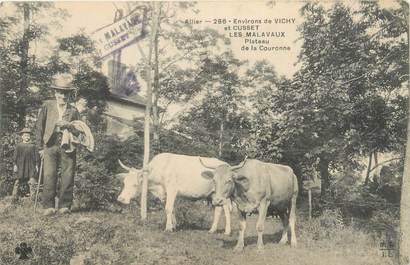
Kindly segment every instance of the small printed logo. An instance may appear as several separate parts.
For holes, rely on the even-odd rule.
[[[22,242],[15,248],[15,251],[16,255],[19,255],[19,259],[22,260],[26,260],[30,258],[33,252],[31,247],[26,244],[28,243]]]
[[[393,233],[386,233],[384,238],[379,244],[379,248],[382,253],[382,257],[394,257],[396,252],[396,235]]]

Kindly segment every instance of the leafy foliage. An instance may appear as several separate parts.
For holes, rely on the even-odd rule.
[[[368,14],[368,8],[353,12],[350,8],[338,2],[330,8],[326,9],[318,3],[306,3],[301,10],[304,21],[299,28],[303,42],[299,60],[300,69],[290,80],[276,78],[275,74],[265,75],[266,69],[272,74],[275,71],[260,63],[249,72],[256,76],[249,79],[249,84],[261,87],[253,98],[252,102],[256,111],[252,119],[250,142],[253,143],[256,156],[269,160],[282,162],[292,166],[298,175],[311,176],[318,172],[322,180],[322,195],[328,191],[331,183],[331,171],[348,166],[359,166],[355,162],[361,156],[371,151],[385,152],[398,149],[398,142],[404,141],[406,109],[405,100],[401,95],[401,85],[406,78],[397,69],[407,64],[398,58],[394,59],[395,52],[405,41],[396,38],[387,43],[374,38],[370,34],[374,28],[365,18],[369,16],[377,20],[374,16]],[[376,9],[376,2],[368,4]]]
[[[214,58],[205,58],[200,71],[202,72],[205,77],[206,82],[203,83],[203,93],[199,96],[191,101],[193,104],[189,111],[181,115],[179,124],[174,128],[177,130],[193,138],[198,142],[207,143],[210,149],[213,150],[214,155],[231,162],[238,162],[243,154],[243,141],[246,135],[246,131],[248,124],[246,117],[246,112],[242,112],[242,98],[240,86],[241,81],[238,75],[238,69],[244,63],[233,57],[232,53],[228,52]]]
[[[17,143],[16,135],[8,134],[3,134],[0,140],[0,143],[2,147],[1,151],[2,151],[1,155],[0,168],[2,168],[2,171],[0,175],[0,198],[1,198],[10,194],[12,190],[14,182],[16,178],[13,172],[13,166],[14,162],[13,159],[15,147]]]

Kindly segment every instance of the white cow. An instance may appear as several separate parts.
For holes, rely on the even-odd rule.
[[[206,199],[213,195],[215,187],[212,179],[206,179],[202,177],[202,173],[207,170],[200,162],[197,156],[191,156],[168,153],[163,153],[155,156],[148,165],[148,191],[156,197],[165,202],[165,209],[167,218],[165,231],[171,231],[176,228],[176,223],[174,209],[174,203],[177,196],[193,199]],[[126,204],[130,203],[131,198],[135,197],[139,186],[142,182],[142,170],[126,166],[119,161],[121,166],[129,172],[117,175],[123,179],[124,183],[124,187],[118,198],[119,202]],[[225,213],[225,234],[229,235],[231,232],[230,210],[231,206],[229,202],[215,208],[213,223],[209,232],[214,233],[217,229],[218,222],[223,208]],[[226,163],[215,158],[200,158],[209,165],[218,166]]]

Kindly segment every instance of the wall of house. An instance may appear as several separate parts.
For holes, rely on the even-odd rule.
[[[134,134],[134,130],[133,126],[134,124],[133,120],[137,118],[138,119],[143,119],[145,114],[145,108],[138,106],[121,103],[119,102],[109,101],[105,114],[107,122],[107,135],[115,135],[124,140],[130,136]]]
[[[131,121],[136,118],[143,118],[145,114],[145,108],[137,106],[130,105],[114,101],[107,101],[108,105],[107,107],[106,114],[110,115],[111,116],[119,117],[123,119]]]

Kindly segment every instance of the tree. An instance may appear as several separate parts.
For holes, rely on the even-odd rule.
[[[152,107],[153,135],[154,146],[160,149],[159,140],[162,124],[168,108],[171,104],[179,102],[186,102],[193,97],[199,92],[204,79],[200,70],[201,61],[204,57],[209,56],[209,48],[217,45],[218,40],[224,37],[216,31],[211,29],[195,29],[189,24],[182,22],[177,17],[177,13],[190,11],[197,12],[194,8],[195,3],[183,2],[169,2],[161,4],[158,26],[158,34],[154,40],[153,59],[153,75],[152,94],[153,98]],[[147,77],[142,63],[136,68],[139,69],[143,78]],[[152,6],[146,5],[147,10],[152,10]]]
[[[109,93],[109,88],[107,78],[100,72],[101,62],[91,39],[82,32],[71,36],[58,39],[58,47],[53,55],[53,67],[59,71],[66,72],[71,72],[74,76],[74,83],[78,89],[76,94],[87,99],[87,104],[90,109],[95,108],[99,114],[102,114],[106,106],[106,99]]]
[[[407,136],[407,140],[405,160],[405,164],[402,181],[401,195],[400,208],[400,243],[399,250],[400,264],[409,264],[410,258],[410,208],[410,159],[410,119],[408,119]],[[410,99],[409,102],[409,110],[408,117],[410,117]],[[410,85],[408,91],[410,96]]]
[[[316,171],[320,172],[322,187],[322,196],[326,195],[331,182],[330,170],[342,167],[356,167],[355,158],[364,154],[394,150],[398,147],[395,142],[402,131],[398,125],[397,117],[403,117],[402,101],[398,92],[400,86],[398,60],[395,49],[386,55],[387,46],[371,37],[372,28],[362,13],[353,11],[339,2],[327,9],[316,3],[307,3],[300,11],[305,20],[299,28],[303,42],[299,59],[300,69],[290,80],[273,78],[267,84],[254,98],[256,113],[253,124],[251,137],[256,145],[258,154],[261,158],[283,162],[295,167],[299,174],[311,175]],[[397,45],[397,39],[393,43]]]
[[[34,2],[32,3],[7,3],[0,7],[2,13],[9,14],[3,21],[7,27],[1,39],[1,44],[2,50],[1,54],[2,68],[2,92],[4,96],[2,99],[2,117],[8,126],[7,130],[15,130],[24,126],[28,115],[41,101],[41,97],[38,97],[37,90],[45,90],[53,74],[53,69],[48,67],[48,58],[45,56],[39,56],[31,47],[31,43],[36,42],[41,45],[49,34],[53,26],[58,26],[58,19],[64,19],[65,12],[54,7],[53,3],[44,3]],[[59,18],[51,23],[43,21],[44,14],[48,12]]]
[[[374,77],[385,68],[383,50],[377,42],[369,36],[369,25],[360,19],[353,19],[356,14],[341,4],[335,4],[331,9],[327,10],[316,4],[307,4],[301,10],[306,19],[300,28],[304,41],[300,57],[301,69],[294,80],[300,84],[298,92],[303,95],[301,99],[308,109],[306,114],[314,118],[312,131],[316,137],[310,137],[313,148],[311,153],[318,158],[318,169],[321,173],[322,183],[322,196],[326,193],[330,183],[329,167],[337,165],[340,160],[352,161],[353,155],[360,155],[364,153],[391,150],[392,146],[392,136],[389,130],[388,114],[394,111],[389,105],[391,100],[385,96],[385,92],[397,88],[394,82],[395,75],[382,77],[391,81],[387,87],[385,79]]]
[[[248,125],[246,115],[241,108],[243,95],[241,88],[241,81],[238,75],[239,67],[243,65],[243,62],[235,58],[232,53],[229,51],[211,58],[205,58],[200,70],[203,81],[203,91],[197,98],[193,99],[194,105],[186,114],[181,117],[177,130],[189,135],[198,141],[210,144],[209,147],[213,149],[215,153],[219,158],[237,162],[238,158],[241,159],[244,157],[239,157],[243,150],[236,154],[240,149],[243,137],[242,133]]]
[[[303,40],[302,50],[299,57],[301,68],[291,80],[282,79],[266,102],[259,107],[266,116],[259,124],[271,124],[270,134],[267,128],[257,130],[258,134],[265,134],[261,137],[267,142],[268,154],[276,159],[286,159],[288,164],[316,164],[322,179],[322,193],[325,194],[330,184],[330,167],[339,161],[348,157],[354,150],[348,150],[353,147],[348,144],[355,129],[350,127],[355,94],[365,89],[365,85],[360,82],[343,82],[361,74],[366,61],[358,60],[365,51],[361,45],[366,39],[364,28],[354,23],[350,10],[339,3],[332,8],[327,10],[317,4],[308,3],[301,10],[302,15],[305,19],[299,30]]]
[[[151,29],[149,49],[148,57],[145,58],[145,63],[146,67],[145,71],[147,79],[147,101],[145,114],[144,125],[144,150],[143,171],[144,169],[143,177],[141,199],[141,219],[144,220],[147,218],[147,203],[148,181],[148,174],[147,169],[149,161],[150,155],[150,123],[152,100],[152,81],[151,77],[152,61],[152,55],[154,47],[154,42],[156,38],[159,20],[160,12],[160,3],[155,2],[152,14],[153,20],[152,19]]]
[[[407,2],[399,0],[397,7],[381,8],[377,2],[362,3],[362,9],[361,11],[364,15],[364,20],[370,25],[376,25],[374,34],[373,32],[371,37],[378,41],[379,49],[385,51],[385,55],[382,61],[384,65],[380,72],[381,76],[376,80],[386,87],[396,89],[404,84],[407,88],[407,98],[410,94],[409,75],[409,26],[409,6]],[[399,109],[404,109],[402,103],[407,101],[407,123],[405,117],[406,112],[402,111],[403,115],[391,126],[393,132],[398,146],[404,146],[403,142],[407,140],[405,154],[405,163],[402,181],[400,209],[400,230],[401,236],[400,241],[399,264],[408,264],[410,260],[410,185],[409,181],[410,167],[410,150],[409,146],[410,136],[410,101],[399,94],[396,98],[394,102]],[[407,124],[407,136],[403,133]],[[396,148],[401,151],[404,151],[401,147]]]

